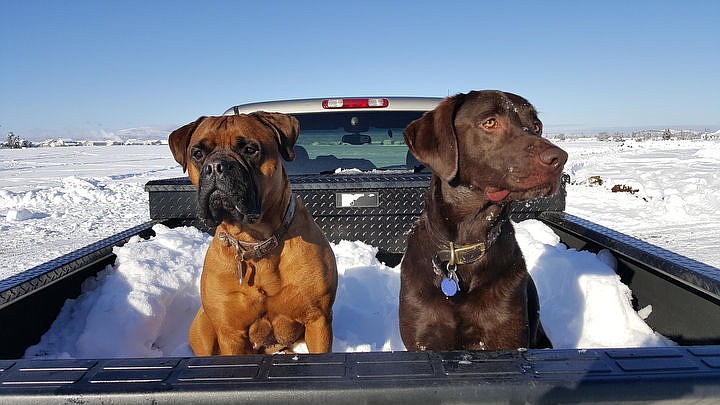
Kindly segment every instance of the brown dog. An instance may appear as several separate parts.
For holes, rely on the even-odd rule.
[[[497,91],[475,91],[445,99],[436,108],[410,124],[404,133],[407,144],[416,158],[433,171],[424,211],[408,237],[407,248],[401,264],[401,284],[399,308],[401,338],[408,350],[505,349],[552,347],[539,321],[539,305],[535,286],[528,273],[509,218],[509,201],[549,195],[557,191],[562,170],[567,158],[566,153],[541,137],[542,125],[533,106],[521,96]]]
[[[290,184],[280,157],[289,161],[294,158],[293,147],[298,136],[298,122],[292,116],[276,113],[257,112],[247,115],[203,117],[172,132],[169,137],[169,144],[176,161],[181,164],[198,190],[198,206],[200,217],[218,226],[205,258],[200,287],[202,305],[191,326],[188,338],[195,355],[223,355],[270,352],[290,347],[303,337],[310,353],[330,352],[332,341],[332,308],[337,286],[337,273],[334,255],[325,237],[305,207],[291,191]]]

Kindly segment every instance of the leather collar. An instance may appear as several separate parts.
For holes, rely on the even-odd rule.
[[[442,276],[446,273],[442,267],[442,263],[447,263],[445,267],[449,271],[459,265],[474,263],[482,259],[486,254],[488,249],[493,245],[500,235],[505,221],[501,221],[495,225],[495,229],[490,233],[485,241],[469,244],[461,245],[448,240],[431,230],[431,226],[429,225],[429,221],[426,221],[431,234],[434,239],[439,239],[440,245],[447,248],[437,250],[432,258],[433,268],[435,273]]]
[[[486,240],[474,243],[462,245],[456,244],[446,238],[432,226],[426,215],[425,218],[426,228],[430,236],[440,248],[432,257],[432,267],[436,275],[441,277],[440,287],[442,292],[449,298],[455,296],[462,288],[461,281],[457,272],[457,266],[476,262],[484,258],[488,250],[497,240],[502,232],[502,228],[506,221],[505,219],[500,220],[493,224]]]
[[[288,230],[294,218],[296,209],[296,202],[297,196],[292,192],[281,226],[268,238],[259,242],[247,242],[238,240],[223,230],[218,230],[217,236],[225,247],[233,246],[237,252],[235,258],[238,263],[252,259],[258,259],[264,257],[274,249],[279,246],[279,242],[281,238]]]

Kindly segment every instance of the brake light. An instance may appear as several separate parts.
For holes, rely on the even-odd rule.
[[[339,99],[327,99],[322,101],[322,108],[327,109],[341,109],[364,108],[386,108],[389,104],[389,100],[385,98],[341,98]]]

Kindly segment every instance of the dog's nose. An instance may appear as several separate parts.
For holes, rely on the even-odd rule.
[[[563,167],[566,162],[568,157],[567,153],[563,150],[555,146],[551,146],[542,151],[539,155],[539,158],[542,163],[553,168],[558,168]]]
[[[203,174],[208,177],[215,176],[222,176],[228,169],[227,163],[221,160],[212,160],[214,161],[207,162],[203,169]]]

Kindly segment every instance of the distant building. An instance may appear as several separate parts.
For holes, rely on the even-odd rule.
[[[47,146],[54,147],[63,147],[78,146],[82,146],[83,143],[79,141],[76,141],[59,138],[60,139],[46,141],[44,142],[48,142]]]

